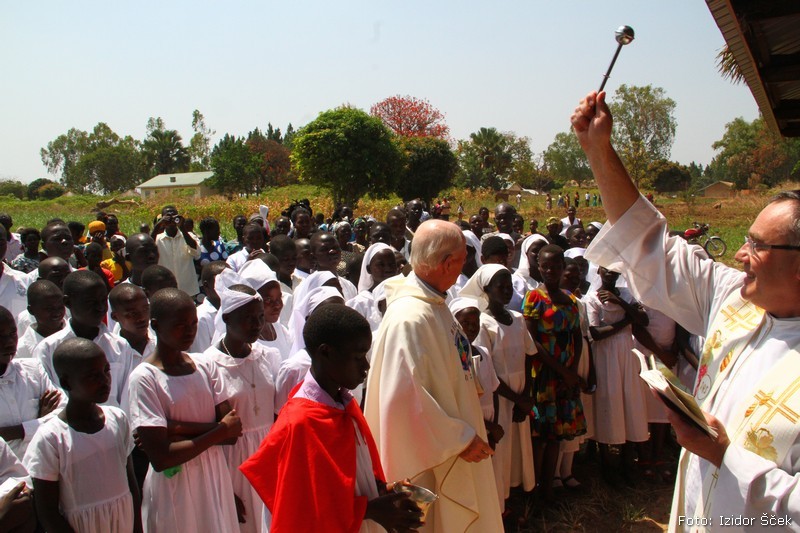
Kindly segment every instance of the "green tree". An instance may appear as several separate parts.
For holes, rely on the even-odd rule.
[[[51,173],[61,172],[61,183],[69,189],[80,193],[91,192],[114,192],[127,190],[139,184],[146,176],[138,141],[129,136],[122,138],[105,123],[99,122],[90,133],[73,129],[55,139],[41,150],[42,161]]]
[[[226,195],[251,194],[255,189],[256,172],[255,167],[255,158],[252,152],[247,146],[244,138],[226,134],[212,150],[210,161],[211,167],[214,173],[211,182],[214,187]]]
[[[20,200],[24,199],[27,192],[27,186],[19,181],[17,180],[0,180],[0,197],[5,196],[12,196]]]
[[[167,130],[157,129],[152,131],[142,144],[142,149],[151,175],[185,172],[189,170],[191,159],[188,150],[184,146],[181,137],[176,130]]]
[[[609,105],[614,118],[613,141],[634,181],[637,185],[645,177],[650,164],[661,159],[669,159],[677,125],[674,115],[676,105],[674,101],[666,96],[664,89],[650,85],[644,87],[623,85],[618,88]]]
[[[653,162],[648,170],[649,178],[652,183],[653,188],[658,192],[674,192],[687,190],[692,181],[690,172],[688,168],[675,162],[664,160]]]
[[[506,185],[505,175],[510,169],[513,163],[513,158],[509,150],[509,139],[494,128],[488,128],[482,127],[476,132],[470,134],[470,140],[474,147],[483,172],[485,186],[493,190],[498,190]]]
[[[40,178],[31,182],[27,187],[27,198],[32,200],[38,198],[38,190],[42,187],[49,184],[54,183],[54,181],[46,178]]]
[[[392,134],[379,118],[371,116],[361,110],[350,107],[341,107],[322,113],[313,121],[297,132],[291,158],[301,180],[329,190],[335,205],[344,204],[356,205],[359,198],[366,194],[375,197],[383,197],[393,190],[401,167],[401,158],[397,147],[392,138]]]
[[[75,171],[76,165],[88,148],[88,132],[72,128],[65,134],[59,136],[40,150],[41,159],[50,174],[61,174],[61,183],[69,189],[78,192],[84,192],[88,184],[84,182],[83,176],[78,175]]]
[[[208,127],[205,122],[205,118],[199,110],[194,110],[192,117],[192,128],[195,133],[190,140],[188,151],[191,159],[190,168],[191,171],[207,171],[210,167],[211,138],[216,132]]]
[[[57,198],[65,194],[66,189],[59,184],[55,182],[51,182],[40,187],[37,191],[37,197],[44,199],[52,199]]]
[[[558,133],[542,155],[544,163],[551,176],[565,182],[573,179],[580,185],[592,179],[592,172],[585,154],[581,148],[576,136],[571,131]]]
[[[396,192],[405,202],[418,197],[430,205],[430,201],[442,190],[450,187],[458,167],[458,162],[447,141],[433,137],[399,137],[397,141],[401,152],[404,157],[404,164],[396,188]]]
[[[290,122],[287,127],[286,132],[283,138],[283,144],[290,150],[292,150],[295,137],[296,137],[296,132]]]

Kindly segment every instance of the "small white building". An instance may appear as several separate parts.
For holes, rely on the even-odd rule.
[[[206,181],[213,176],[213,172],[209,171],[203,171],[201,172],[175,173],[173,174],[160,174],[141,184],[136,188],[143,199],[147,199],[162,195],[179,194],[196,198],[201,198],[217,194],[219,192],[207,185]]]

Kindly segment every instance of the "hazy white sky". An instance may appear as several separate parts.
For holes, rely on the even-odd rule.
[[[634,27],[637,39],[623,50],[606,89],[612,93],[619,84],[661,86],[676,103],[677,132],[671,158],[682,163],[709,163],[715,153],[710,145],[721,137],[726,123],[739,116],[753,120],[758,110],[747,85],[733,86],[716,72],[715,56],[725,42],[702,0],[634,1],[518,0],[491,2],[451,1],[313,0],[275,3],[268,1],[168,1],[106,2],[6,1],[0,5],[0,178],[26,181],[47,176],[38,150],[71,127],[87,130],[104,121],[118,134],[143,139],[148,116],[160,116],[189,141],[192,110],[199,109],[217,134],[214,142],[225,133],[242,135],[269,122],[283,130],[289,121],[297,128],[315,118],[319,112],[346,103],[368,110],[371,105],[395,93],[425,98],[444,113],[454,138],[464,138],[482,126],[530,137],[533,151],[540,154],[559,132],[568,130],[571,110],[585,93],[597,87],[615,49],[614,30],[623,23]]]

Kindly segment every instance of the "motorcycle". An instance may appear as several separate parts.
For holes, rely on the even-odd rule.
[[[690,243],[702,246],[710,257],[714,258],[718,258],[724,255],[727,250],[727,246],[723,239],[718,236],[713,235],[709,235],[709,225],[705,223],[693,222],[694,227],[684,230],[683,237]]]

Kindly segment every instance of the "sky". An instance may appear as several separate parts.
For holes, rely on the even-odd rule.
[[[676,103],[677,130],[671,156],[676,162],[708,164],[715,155],[711,145],[722,137],[726,124],[739,116],[752,121],[759,112],[747,85],[733,85],[718,74],[714,59],[725,43],[704,1],[698,0],[610,0],[604,3],[572,0],[438,1],[329,0],[267,1],[164,1],[110,2],[4,1],[0,5],[0,177],[28,182],[48,175],[40,157],[40,149],[71,128],[91,131],[98,122],[106,122],[117,134],[145,138],[147,118],[159,116],[189,142],[193,109],[200,109],[217,140],[224,134],[245,135],[254,128],[302,126],[324,111],[346,103],[367,110],[374,104],[392,95],[409,95],[426,100],[444,113],[454,139],[463,139],[484,126],[529,137],[534,154],[543,152],[558,133],[569,129],[569,115],[583,95],[597,88],[616,48],[613,31],[622,24],[633,26],[637,39],[623,49],[606,88],[610,95],[620,84],[661,87]]]

